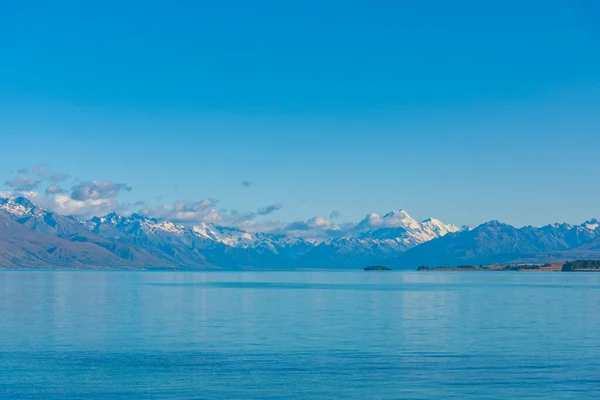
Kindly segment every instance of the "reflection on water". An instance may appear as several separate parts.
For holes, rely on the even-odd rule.
[[[600,396],[600,275],[551,273],[402,273],[362,272],[159,272],[0,272],[0,398],[87,398],[332,399],[452,398],[511,399],[589,399]]]

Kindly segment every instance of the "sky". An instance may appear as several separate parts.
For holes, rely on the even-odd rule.
[[[272,221],[337,224],[361,221],[369,212],[383,214],[402,207],[417,219],[433,217],[459,225],[473,225],[496,219],[519,226],[562,222],[579,223],[600,215],[600,3],[592,0],[498,1],[387,1],[351,2],[338,0],[302,1],[97,1],[0,1],[0,191],[23,193],[58,211],[84,216],[111,212],[138,212],[184,222],[261,223]]]

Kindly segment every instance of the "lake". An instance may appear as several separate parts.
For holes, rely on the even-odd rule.
[[[477,399],[600,399],[600,273],[444,272],[0,272],[0,399],[11,399]]]

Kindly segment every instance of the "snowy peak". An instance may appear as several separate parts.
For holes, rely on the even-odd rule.
[[[137,214],[125,216],[113,213],[100,217],[95,217],[87,221],[86,225],[92,232],[114,237],[121,237],[125,235],[152,240],[182,241],[188,245],[201,242],[203,246],[218,245],[245,249],[265,247],[273,249],[283,247],[301,242],[304,243],[303,239],[298,239],[282,235],[263,233],[254,233],[245,231],[238,228],[218,226],[208,223],[199,223],[194,226],[179,225],[169,221],[156,219]]]
[[[453,233],[457,232],[461,230],[458,226],[451,224],[445,224],[439,220],[432,218],[428,218],[422,222],[422,226],[427,229],[429,229],[434,232],[439,236],[443,236],[449,233]]]
[[[384,215],[382,219],[385,225],[389,225],[389,227],[400,227],[414,229],[418,229],[420,226],[419,222],[414,219],[403,209],[395,210],[389,213]]]
[[[394,210],[384,215],[383,217],[376,213],[372,213],[365,216],[365,218],[356,225],[355,230],[362,231],[385,228],[419,229],[420,223],[414,219],[404,210],[400,209],[401,210]]]
[[[362,240],[377,240],[384,241],[381,245],[392,246],[406,250],[420,244],[459,230],[461,229],[454,225],[448,225],[436,219],[430,218],[420,222],[411,217],[405,210],[399,209],[386,214],[382,217],[377,214],[369,214],[359,223],[354,227],[352,236]]]
[[[33,215],[37,208],[31,201],[23,197],[12,197],[8,198],[0,198],[0,209],[8,212],[16,216],[21,217],[29,215]]]
[[[599,219],[593,218],[583,223],[582,226],[583,227],[590,230],[594,231],[600,227],[600,221],[597,220]]]
[[[199,223],[194,226],[179,225],[169,221],[164,221],[138,214],[122,215],[113,212],[103,216],[95,217],[82,222],[84,228],[91,232],[114,238],[128,236],[155,240],[159,237],[185,237],[188,244],[196,240],[239,248],[283,248],[297,245],[314,247],[322,242],[280,233],[247,232],[238,228],[218,226],[208,223]],[[353,227],[338,227],[328,241],[333,244],[336,240],[350,239],[346,244],[350,243],[354,246],[391,246],[399,252],[460,229],[452,225],[447,225],[438,220],[430,219],[420,222],[411,217],[404,209],[397,209],[382,216],[375,213],[369,214],[360,222]],[[49,215],[54,215],[58,218],[65,218],[36,206],[25,197],[0,199],[0,210],[5,210],[18,219],[29,218],[56,225],[56,221],[50,221]],[[69,218],[72,224],[78,220]]]
[[[389,218],[404,219],[408,219],[412,220],[412,217],[403,209],[399,209],[397,210],[395,209],[390,212],[384,215],[383,218]]]
[[[182,235],[188,228],[182,225],[177,225],[169,221],[161,221],[138,214],[132,214],[128,216],[120,215],[113,212],[102,217],[93,217],[85,223],[89,229],[95,232],[105,231],[111,229],[130,234],[135,233],[138,235],[166,233],[171,234]]]
[[[192,228],[195,235],[199,237],[215,241],[232,247],[249,248],[265,247],[274,249],[296,244],[311,243],[310,241],[280,234],[268,233],[249,232],[233,227],[228,227],[218,226],[207,223],[201,223],[196,225]]]

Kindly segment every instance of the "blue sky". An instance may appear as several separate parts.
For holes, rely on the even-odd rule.
[[[594,1],[392,1],[318,1],[121,2],[108,0],[94,5],[78,1],[26,1],[3,4],[0,14],[0,132],[3,138],[0,162],[0,183],[12,181],[25,166],[31,179],[38,180],[31,168],[38,164],[51,164],[44,170],[71,176],[58,184],[72,197],[72,187],[94,181],[121,183],[132,190],[105,191],[110,206],[144,200],[149,211],[180,200],[198,202],[210,198],[217,208],[249,213],[277,204],[277,209],[257,219],[305,220],[339,211],[338,222],[361,220],[366,213],[405,208],[416,218],[436,217],[457,224],[476,224],[493,218],[518,225],[564,221],[576,223],[600,214],[600,5]],[[41,193],[51,181],[45,179],[35,190]]]

